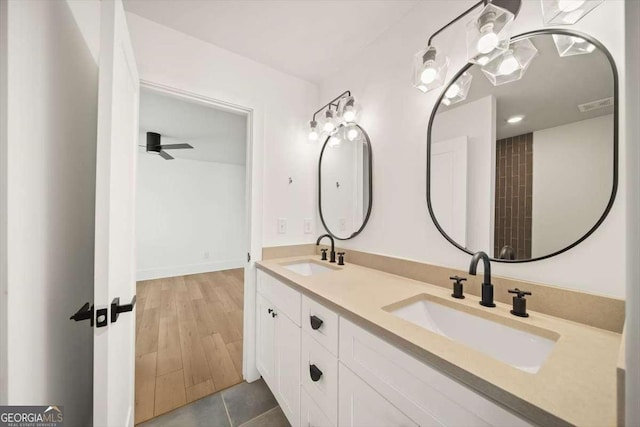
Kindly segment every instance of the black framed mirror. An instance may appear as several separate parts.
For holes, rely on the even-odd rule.
[[[616,65],[610,53],[600,42],[585,34],[566,29],[549,29],[525,33],[512,38],[511,43],[522,42],[532,45],[536,53],[518,78],[504,79],[512,68],[497,69],[469,63],[457,73],[438,98],[429,121],[427,143],[427,202],[430,215],[439,232],[453,245],[469,254],[483,250],[498,262],[528,262],[548,258],[569,250],[590,236],[606,218],[615,200],[618,182],[618,79]]]
[[[333,134],[326,138],[320,154],[318,170],[318,190],[319,212],[322,223],[327,232],[336,239],[341,240],[351,239],[361,233],[368,221],[372,207],[372,152],[369,136],[361,126],[354,124],[341,124]]]

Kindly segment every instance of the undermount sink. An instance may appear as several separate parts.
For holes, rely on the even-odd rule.
[[[303,276],[310,276],[328,272],[337,270],[337,268],[332,268],[315,262],[309,261],[303,261],[294,263],[283,265],[284,268]]]
[[[536,373],[542,366],[552,350],[559,336],[553,332],[530,326],[530,330],[536,330],[539,334],[512,327],[505,324],[510,319],[503,319],[505,323],[490,320],[434,301],[440,299],[426,295],[422,295],[388,306],[385,310],[401,318],[452,340],[468,346],[523,371],[530,373]],[[466,307],[460,307],[472,311],[477,310]]]

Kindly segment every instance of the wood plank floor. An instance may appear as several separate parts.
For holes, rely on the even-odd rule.
[[[216,272],[137,282],[136,348],[135,413],[135,424],[139,423],[241,382],[242,371],[243,269]]]

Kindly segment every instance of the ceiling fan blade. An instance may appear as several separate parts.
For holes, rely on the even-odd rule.
[[[173,157],[164,151],[160,151],[159,154],[162,157],[166,160],[171,160],[175,158]]]
[[[173,149],[193,149],[194,147],[189,144],[185,144],[172,144],[162,145],[160,146],[162,150]]]

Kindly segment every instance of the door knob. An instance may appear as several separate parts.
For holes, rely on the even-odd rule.
[[[122,305],[118,304],[120,303],[120,297],[114,298],[111,304],[111,323],[115,323],[117,320],[120,313],[128,312],[132,311],[135,305],[136,301],[136,296],[134,295],[131,301],[131,303]]]

